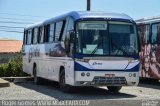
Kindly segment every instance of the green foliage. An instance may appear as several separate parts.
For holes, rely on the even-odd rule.
[[[8,63],[0,65],[0,77],[19,77],[24,76],[23,70],[22,67],[22,57],[21,53],[17,53],[15,57],[16,58],[11,59]]]

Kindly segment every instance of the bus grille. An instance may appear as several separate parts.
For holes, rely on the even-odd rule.
[[[110,78],[104,77],[94,77],[94,78],[91,84],[98,85],[126,85],[127,84],[126,79],[125,77],[114,77]]]

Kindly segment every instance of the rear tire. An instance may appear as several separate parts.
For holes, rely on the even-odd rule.
[[[36,85],[40,85],[41,83],[41,78],[37,76],[37,67],[35,65],[33,69],[34,82]]]
[[[66,92],[71,92],[72,87],[71,86],[66,84],[65,73],[64,68],[60,73],[60,77],[59,84],[61,91]]]
[[[119,92],[121,90],[122,86],[107,86],[108,90],[112,92]]]

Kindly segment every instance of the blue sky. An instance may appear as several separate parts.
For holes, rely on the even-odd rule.
[[[53,17],[70,11],[76,10],[80,11],[82,10],[86,10],[86,0],[0,0],[0,26],[24,27],[28,25],[30,23],[35,23],[35,22],[43,20],[49,17]],[[160,16],[160,10],[159,8],[160,0],[91,0],[91,10],[94,11],[103,11],[110,12],[125,13],[129,15],[134,19],[137,19],[145,17]],[[22,40],[24,34],[20,33],[8,32],[4,32],[1,30],[18,31],[23,31],[23,28],[8,28],[0,27],[0,38],[9,38],[18,39]],[[8,21],[26,23],[26,24],[1,23],[4,22],[8,22]]]

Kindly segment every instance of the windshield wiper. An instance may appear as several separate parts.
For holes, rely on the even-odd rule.
[[[99,42],[95,49],[91,52],[91,54],[95,54],[97,51],[99,47],[102,43],[103,42]]]
[[[97,51],[99,47],[103,42],[102,41],[102,36],[101,36],[98,41],[98,45],[96,47],[91,53],[91,54],[95,54]]]

